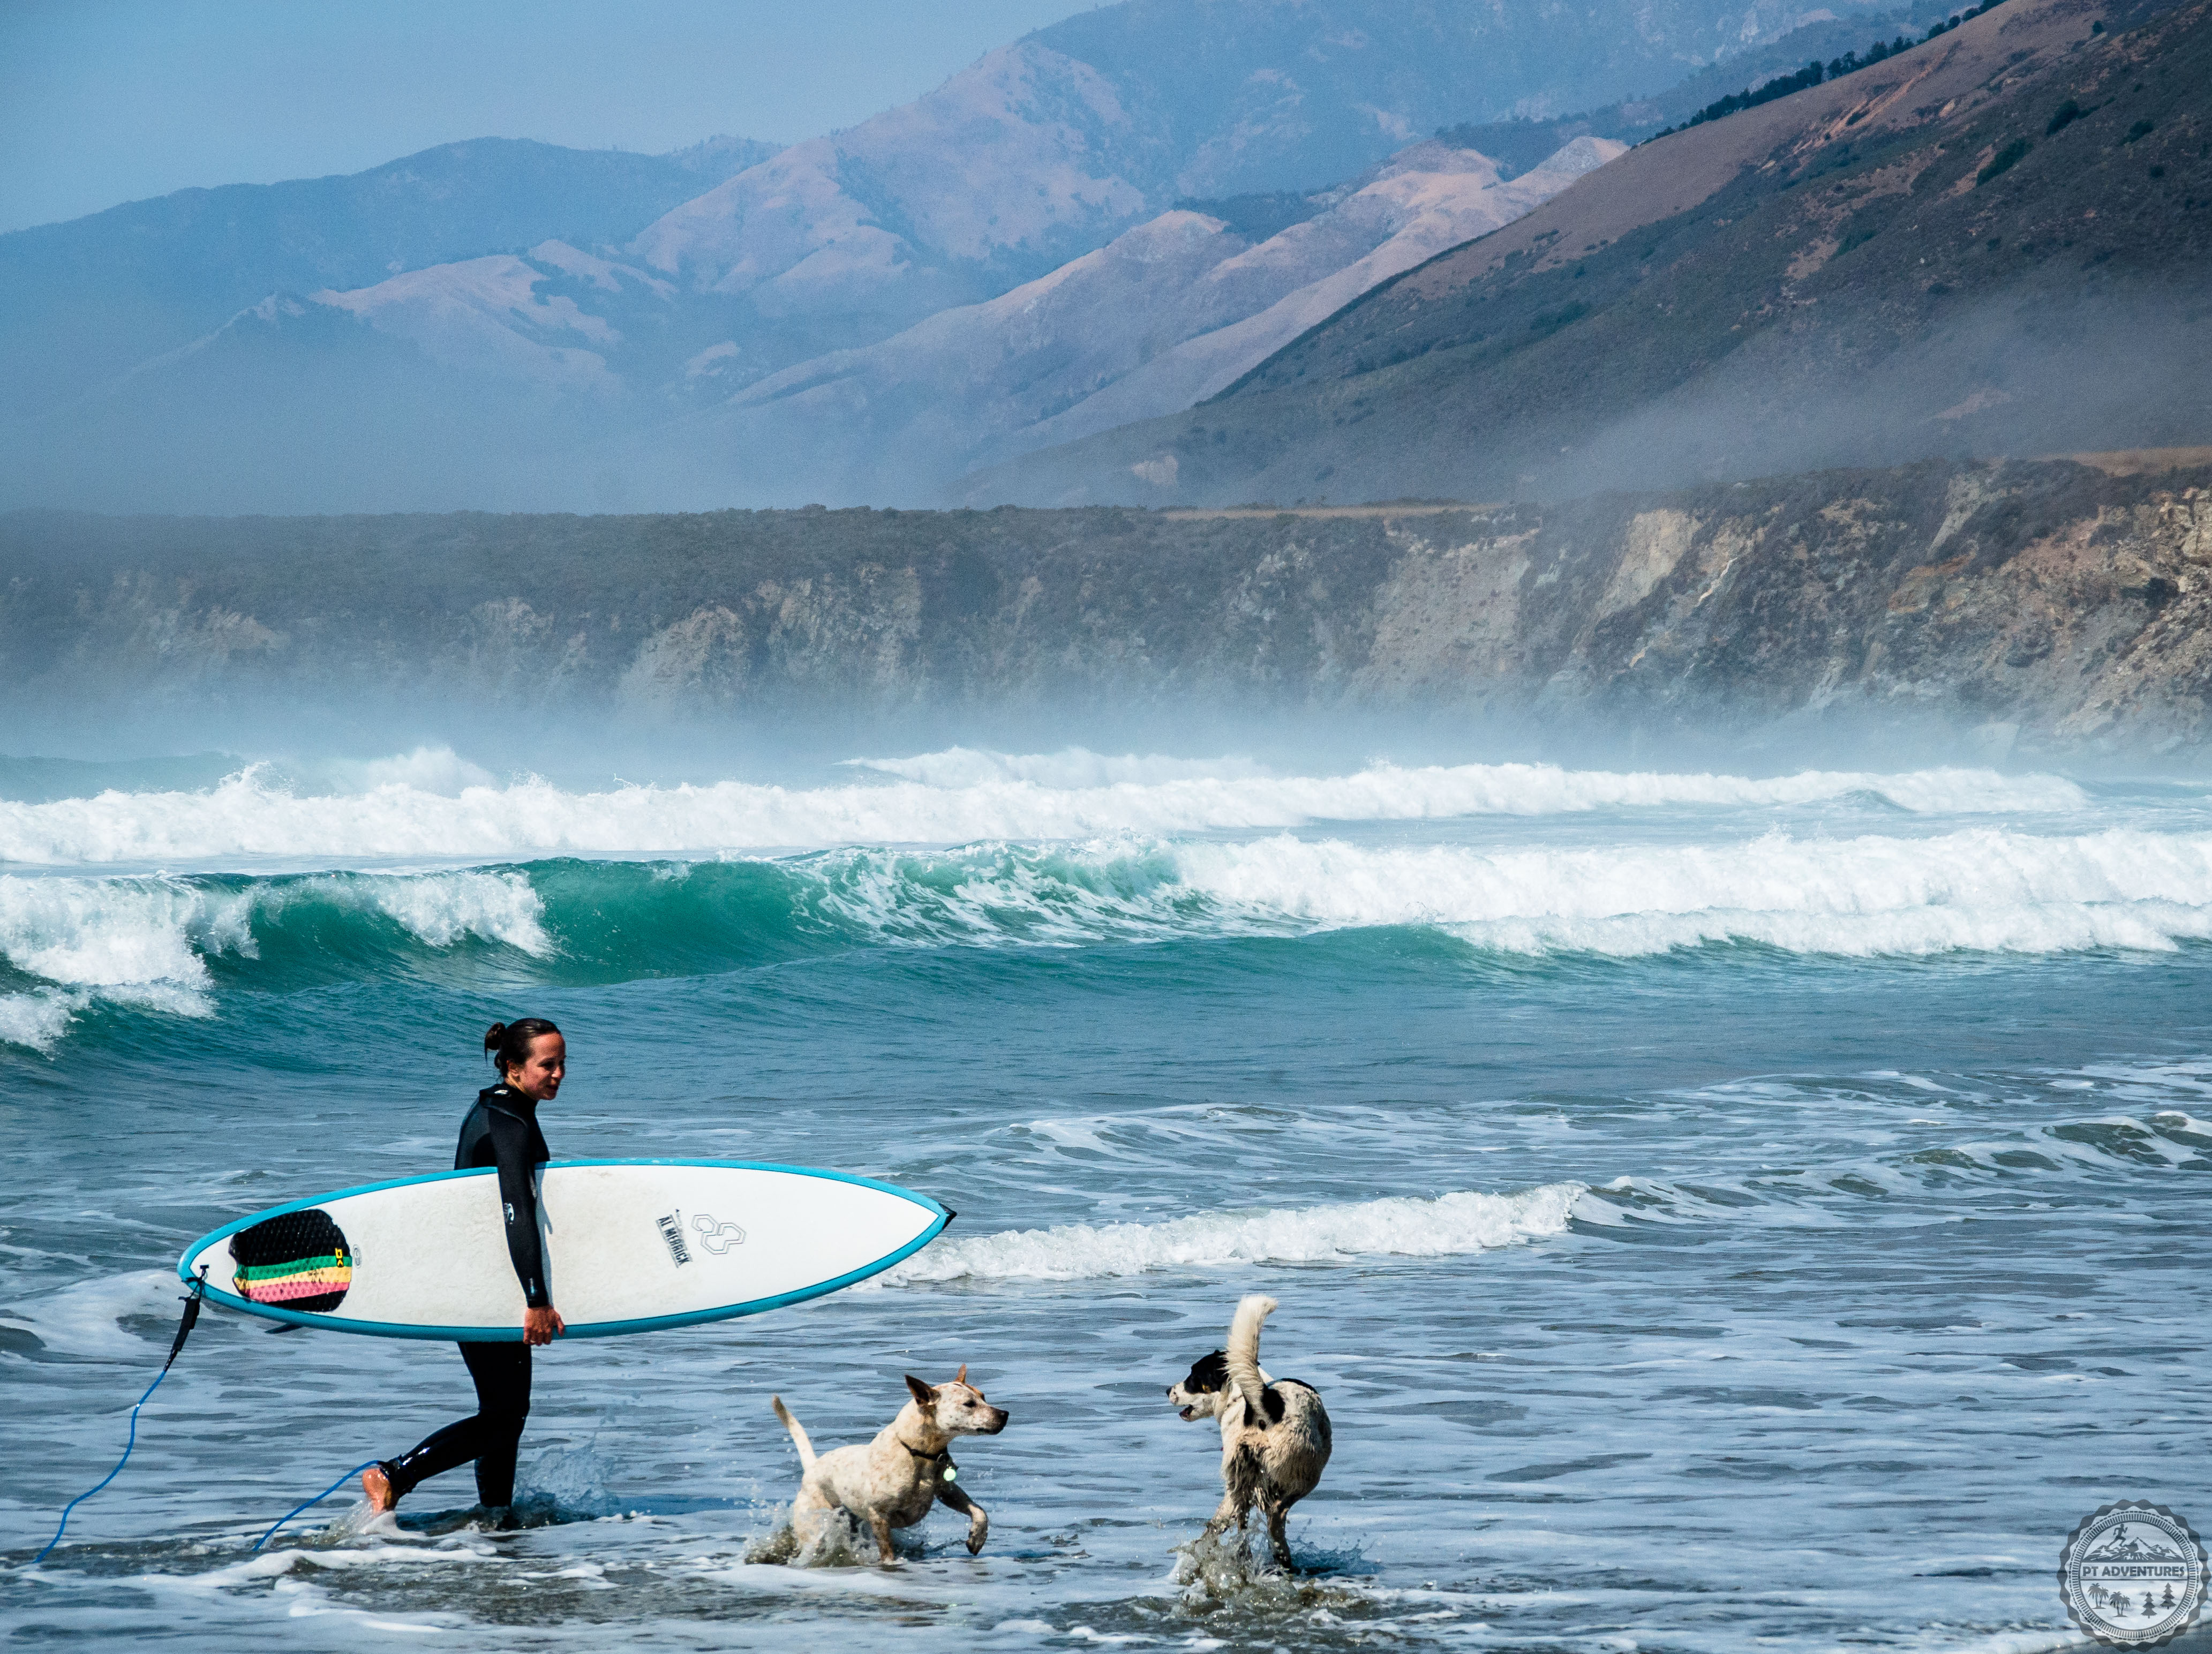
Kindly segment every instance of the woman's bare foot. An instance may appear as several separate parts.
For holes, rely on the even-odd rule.
[[[373,1510],[380,1513],[388,1512],[396,1508],[397,1498],[392,1489],[388,1477],[380,1466],[372,1465],[362,1473],[362,1482],[367,1498]]]

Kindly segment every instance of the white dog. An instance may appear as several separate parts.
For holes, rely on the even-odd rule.
[[[1255,1294],[1242,1299],[1233,1318],[1225,1350],[1218,1350],[1196,1361],[1186,1378],[1166,1391],[1185,1421],[1217,1416],[1220,1422],[1224,1499],[1207,1525],[1209,1532],[1223,1532],[1232,1522],[1242,1531],[1255,1500],[1267,1517],[1273,1555],[1285,1571],[1294,1568],[1285,1531],[1288,1510],[1317,1485],[1333,1449],[1330,1422],[1317,1391],[1297,1379],[1273,1380],[1258,1365],[1260,1336],[1264,1319],[1279,1306],[1273,1299]]]
[[[938,1500],[969,1518],[966,1545],[971,1555],[980,1552],[988,1530],[988,1513],[957,1485],[957,1469],[947,1449],[952,1437],[1000,1433],[1010,1416],[967,1383],[964,1363],[953,1382],[934,1387],[906,1375],[912,1398],[869,1445],[838,1448],[817,1457],[804,1428],[778,1397],[772,1397],[774,1411],[791,1433],[804,1466],[802,1485],[793,1507],[793,1532],[802,1546],[818,1536],[832,1511],[842,1509],[868,1525],[877,1542],[882,1563],[895,1562],[891,1530],[920,1523]]]

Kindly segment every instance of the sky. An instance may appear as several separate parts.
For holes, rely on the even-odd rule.
[[[720,132],[788,142],[851,124],[923,93],[994,47],[1089,6],[1092,0],[841,0],[810,6],[780,0],[0,0],[0,232],[64,219],[185,187],[352,173],[441,143],[486,135],[660,153]]]

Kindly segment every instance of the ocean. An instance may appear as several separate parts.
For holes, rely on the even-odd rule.
[[[447,748],[319,765],[108,766],[82,787],[56,767],[0,761],[0,1622],[9,1646],[345,1649],[1027,1648],[2031,1651],[2075,1645],[2054,1576],[2075,1525],[2115,1500],[2148,1500],[2212,1524],[2207,1292],[2212,1286],[2212,789],[1975,768],[1739,775],[1468,762],[1344,764],[956,748],[689,783],[510,775]],[[893,1180],[957,1209],[948,1234],[879,1281],[763,1317],[541,1352],[514,1529],[477,1521],[465,1471],[427,1483],[383,1521],[342,1491],[252,1548],[292,1505],[473,1406],[449,1347],[296,1332],[211,1312],[139,1420],[134,1457],[36,1567],[62,1504],[106,1473],[168,1345],[185,1243],[248,1210],[342,1185],[441,1169],[485,1069],[483,1027],[528,1014],[563,1027],[572,1066],[544,1122],[556,1156],[699,1155],[811,1164]],[[957,1455],[993,1530],[980,1559],[940,1511],[896,1569],[775,1560],[798,1465],[769,1399],[781,1393],[823,1445],[866,1439],[902,1404],[904,1372],[943,1380],[963,1363],[1012,1422]],[[1296,1576],[1200,1532],[1220,1493],[1214,1427],[1179,1421],[1164,1397],[1255,1290],[1277,1298],[1262,1362],[1319,1388],[1334,1424],[1335,1457],[1291,1523]]]

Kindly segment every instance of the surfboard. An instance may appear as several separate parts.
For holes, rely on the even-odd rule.
[[[571,1338],[618,1336],[753,1314],[826,1294],[888,1269],[933,1239],[954,1215],[934,1200],[891,1184],[833,1172],[761,1163],[695,1159],[554,1161],[539,1171],[539,1207],[550,1294]],[[507,1250],[495,1169],[483,1167],[361,1185],[251,1214],[202,1237],[184,1251],[177,1269],[188,1284],[202,1276],[208,1301],[279,1322],[368,1336],[477,1342],[520,1341],[524,1299]]]

